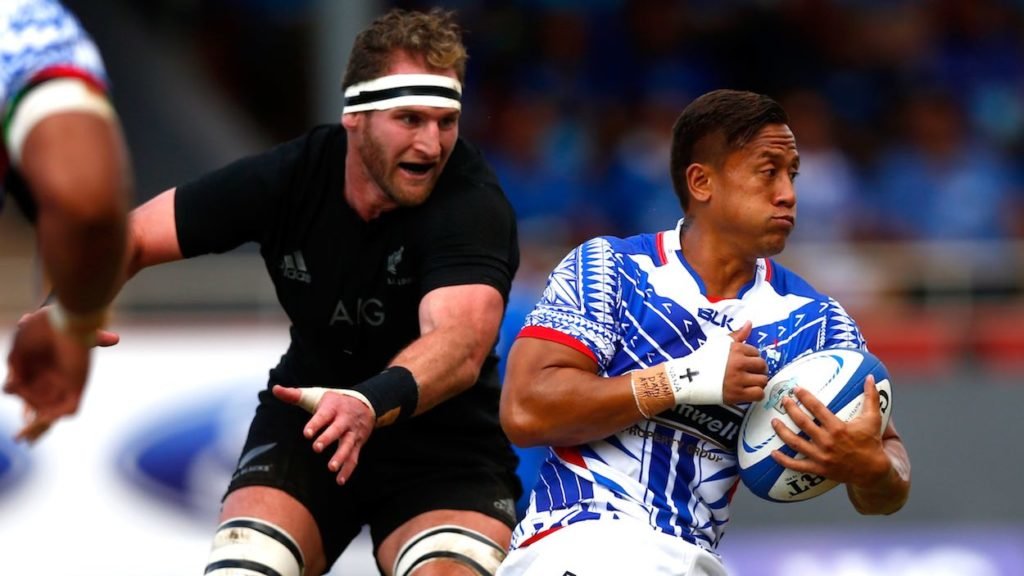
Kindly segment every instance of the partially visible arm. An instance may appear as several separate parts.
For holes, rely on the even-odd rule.
[[[69,312],[80,315],[104,310],[116,293],[126,251],[126,212],[131,190],[129,163],[118,125],[114,119],[84,112],[64,112],[47,117],[34,126],[25,139],[19,168],[38,205],[37,236],[44,268],[59,301]]]
[[[400,352],[390,363],[411,370],[419,388],[419,398],[415,414],[419,414],[468,389],[476,382],[485,359],[496,343],[504,308],[502,296],[493,286],[480,284],[442,287],[431,291],[421,300],[419,308],[420,337]]]
[[[415,382],[399,385],[393,380],[382,380],[380,374],[354,388],[366,392],[353,398],[352,391],[321,388],[290,388],[274,385],[273,392],[280,400],[299,405],[314,414],[304,428],[305,436],[313,440],[313,449],[320,453],[337,440],[338,446],[328,464],[339,484],[344,484],[356,467],[361,448],[375,427],[392,424],[400,412],[392,401],[410,394],[416,398],[416,409],[402,418],[420,414],[468,389],[476,382],[485,358],[496,342],[504,307],[502,296],[493,286],[480,284],[448,286],[432,290],[420,301],[419,316],[421,336],[396,355],[388,368],[408,370]],[[380,409],[371,408],[366,396],[373,396]],[[387,392],[374,396],[380,388],[388,388]]]
[[[786,444],[806,458],[799,459],[787,455],[778,450],[773,453],[773,458],[786,468],[818,475],[846,484],[849,499],[857,511],[863,514],[890,514],[899,510],[908,498],[911,484],[909,456],[891,420],[881,433],[881,416],[878,392],[873,377],[869,375],[864,383],[864,400],[861,414],[844,423],[808,390],[796,388],[796,398],[811,414],[805,413],[792,398],[783,399],[783,404],[788,415],[806,436],[798,435],[777,419],[773,420],[773,429]]]
[[[911,481],[910,474],[911,468],[908,453],[891,420],[883,433],[882,439],[884,453],[888,460],[888,466],[883,468],[884,472],[875,478],[859,483],[847,483],[848,498],[857,511],[863,514],[891,514],[902,508],[909,496]]]
[[[609,378],[598,376],[598,364],[590,357],[568,346],[548,340],[527,337],[517,339],[509,353],[505,381],[503,385],[500,412],[502,426],[512,442],[521,447],[540,445],[564,446],[577,445],[613,434],[642,419],[627,375]]]
[[[767,379],[765,363],[754,346],[744,343],[752,328],[749,321],[739,330],[731,334],[726,343],[708,343],[682,359],[673,359],[624,375],[608,377],[598,375],[598,364],[592,357],[567,345],[539,338],[522,337],[517,339],[510,352],[501,402],[501,422],[509,438],[519,446],[549,445],[554,446],[571,446],[607,437],[638,421],[683,404],[734,404],[761,399]],[[673,379],[672,374],[691,372],[693,376],[705,374],[704,378]]]
[[[80,341],[52,328],[45,308],[25,316],[20,322],[8,358],[8,373],[4,388],[6,392],[20,395],[31,410],[25,428],[19,432],[18,437],[33,440],[45,432],[54,421],[63,416],[77,413],[89,368],[89,349]],[[158,196],[132,213],[129,219],[129,227],[127,257],[122,254],[118,261],[125,263],[117,271],[111,290],[115,293],[128,278],[143,267],[180,258],[174,216],[174,189]],[[116,334],[102,333],[99,339],[100,345],[110,345],[117,342]]]

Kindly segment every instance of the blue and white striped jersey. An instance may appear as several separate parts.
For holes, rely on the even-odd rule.
[[[529,315],[519,336],[547,339],[568,345],[595,359],[602,375],[615,376],[691,354],[713,334],[734,332],[750,319],[754,328],[748,342],[760,349],[772,375],[787,363],[808,352],[833,347],[863,348],[864,342],[855,323],[835,300],[818,292],[794,273],[767,259],[758,259],[755,277],[733,300],[709,296],[702,281],[683,258],[677,229],[623,239],[608,237],[594,238],[572,251],[551,274],[541,300]],[[579,521],[627,516],[647,522],[653,527],[714,552],[729,519],[729,504],[738,481],[737,448],[738,431],[746,407],[719,405],[683,405],[640,422],[605,439],[569,448],[552,448],[541,469],[526,515],[513,534],[513,548],[524,546],[551,531]]]
[[[61,76],[81,77],[101,87],[106,84],[106,75],[100,55],[93,42],[73,15],[55,0],[4,0],[0,5],[0,109],[3,113],[0,122],[5,120],[12,102],[28,87],[43,79]]]

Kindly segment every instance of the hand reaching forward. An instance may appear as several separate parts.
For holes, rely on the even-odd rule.
[[[3,391],[21,397],[25,403],[25,426],[15,435],[16,440],[35,441],[60,417],[73,414],[78,411],[90,367],[91,345],[52,327],[45,307],[21,317],[7,359],[8,372]],[[103,347],[115,345],[120,337],[112,332],[97,330],[94,345]]]
[[[768,369],[766,361],[760,356],[757,348],[745,342],[752,332],[752,323],[748,320],[740,329],[729,335],[733,340],[729,352],[723,383],[723,400],[725,404],[732,405],[760,400],[764,397],[764,390],[768,381],[767,373]]]
[[[832,480],[853,485],[868,485],[889,474],[892,464],[883,447],[879,396],[873,376],[869,375],[864,382],[864,399],[861,413],[845,423],[836,416],[810,392],[796,387],[795,394],[800,403],[810,412],[810,416],[802,410],[792,398],[784,398],[783,404],[790,418],[808,437],[803,437],[792,431],[776,418],[772,423],[773,429],[788,446],[806,458],[796,459],[776,450],[772,455],[776,462],[792,470],[823,476]]]
[[[371,434],[375,424],[375,416],[369,406],[353,397],[328,389],[294,388],[275,385],[272,389],[273,394],[280,400],[295,405],[299,405],[313,412],[313,416],[307,423],[303,431],[305,437],[311,440],[319,433],[313,443],[313,450],[320,454],[331,444],[337,440],[338,446],[328,464],[329,471],[337,474],[336,480],[339,485],[343,485],[352,474],[357,466],[359,453]],[[303,401],[304,391],[308,397],[311,390],[323,393],[318,401],[308,403]]]

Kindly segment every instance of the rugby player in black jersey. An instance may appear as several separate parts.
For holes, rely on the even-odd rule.
[[[206,574],[312,575],[326,572],[364,525],[369,525],[378,564],[385,574],[492,574],[505,554],[520,486],[515,474],[516,458],[497,421],[499,385],[493,349],[518,258],[515,217],[492,171],[475,148],[457,137],[466,53],[451,13],[393,11],[378,19],[356,38],[344,81],[345,105],[340,125],[318,126],[299,138],[160,194],[131,214],[128,276],[148,266],[203,254],[226,252],[248,241],[257,242],[280,301],[291,322],[291,346],[271,373],[225,499]]]

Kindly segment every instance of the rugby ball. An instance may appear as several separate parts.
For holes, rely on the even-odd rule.
[[[888,372],[878,358],[864,350],[842,349],[817,350],[786,365],[769,380],[762,400],[751,404],[741,424],[738,451],[740,478],[750,491],[759,497],[776,502],[791,502],[802,501],[821,495],[836,486],[837,482],[821,476],[791,470],[780,465],[771,456],[771,452],[778,449],[791,457],[796,453],[778,437],[771,425],[771,420],[777,418],[789,428],[805,437],[782,407],[783,398],[794,395],[794,388],[798,386],[810,391],[843,421],[849,421],[861,412],[865,378],[870,374],[874,375],[876,388],[879,392],[882,430],[887,426],[892,408],[892,392]]]

